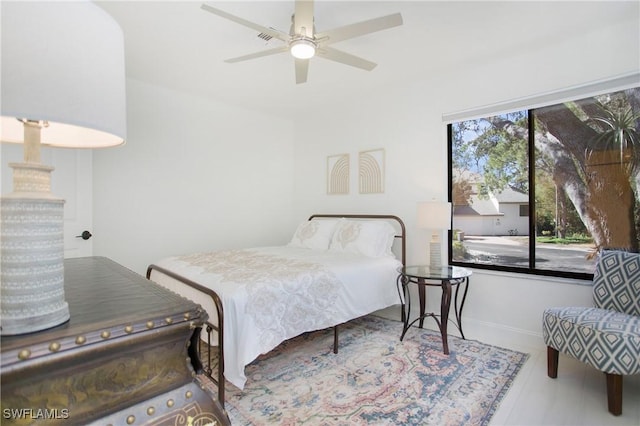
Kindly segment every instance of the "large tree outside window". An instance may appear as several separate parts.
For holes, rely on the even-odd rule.
[[[637,251],[640,247],[640,87],[543,107],[449,124],[450,181],[453,221],[450,262],[487,268],[583,278],[589,278],[593,271],[595,254],[602,249],[613,248]]]

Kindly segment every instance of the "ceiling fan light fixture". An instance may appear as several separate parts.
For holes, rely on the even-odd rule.
[[[315,54],[317,45],[313,40],[305,37],[292,40],[290,44],[290,52],[293,57],[299,59],[308,59],[312,58]]]

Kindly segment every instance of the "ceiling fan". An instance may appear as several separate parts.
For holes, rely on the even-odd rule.
[[[296,84],[306,83],[308,73],[309,61],[312,57],[316,56],[369,71],[373,69],[377,64],[329,46],[330,44],[401,25],[403,23],[401,14],[397,13],[344,26],[327,31],[316,33],[314,22],[314,7],[313,0],[296,0],[292,23],[289,33],[266,27],[246,20],[206,4],[202,4],[201,8],[204,10],[252,29],[258,31],[262,37],[274,38],[286,43],[282,46],[229,59],[224,62],[233,63],[285,52],[289,51],[295,59]]]

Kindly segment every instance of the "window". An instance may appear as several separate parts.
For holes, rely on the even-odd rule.
[[[597,251],[604,248],[620,248],[637,252],[640,244],[640,88],[636,88],[535,108],[451,123],[448,128],[450,176],[450,196],[453,206],[453,229],[449,255],[451,264],[528,273],[590,279],[592,275]]]

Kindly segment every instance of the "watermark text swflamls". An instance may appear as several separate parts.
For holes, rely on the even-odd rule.
[[[69,419],[69,410],[65,408],[61,409],[37,408],[38,409],[30,408],[5,408],[2,412],[2,417],[5,419],[21,419],[42,420],[65,419]]]

